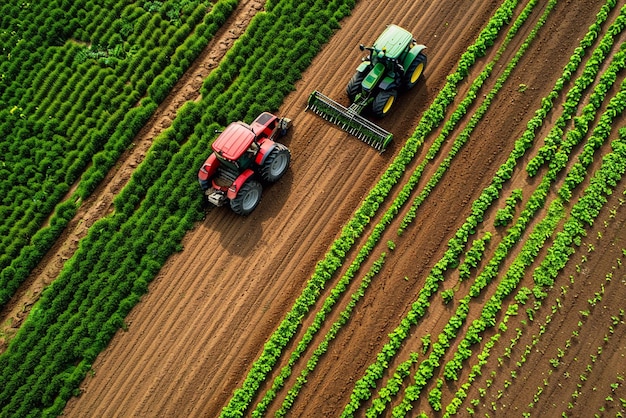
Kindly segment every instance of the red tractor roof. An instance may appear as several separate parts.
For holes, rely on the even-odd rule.
[[[249,148],[255,137],[255,135],[250,126],[242,122],[234,122],[229,125],[218,137],[213,143],[212,146],[213,151],[220,156],[229,160],[236,160]]]

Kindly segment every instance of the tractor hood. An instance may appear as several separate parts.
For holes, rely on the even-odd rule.
[[[212,146],[213,151],[218,155],[223,158],[233,161],[237,160],[250,146],[255,139],[255,135],[250,126],[242,122],[233,122],[223,131],[213,143]]]
[[[411,33],[404,29],[396,25],[390,24],[383,32],[374,43],[374,48],[379,51],[385,51],[386,58],[397,59],[412,41],[413,37]]]

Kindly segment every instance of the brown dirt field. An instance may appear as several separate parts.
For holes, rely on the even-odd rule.
[[[247,218],[238,217],[225,208],[215,209],[184,238],[184,251],[172,256],[139,304],[127,318],[128,330],[119,332],[93,365],[94,373],[83,382],[81,396],[68,402],[65,416],[216,417],[240,385],[266,341],[289,310],[329,246],[419,122],[421,115],[443,86],[463,51],[471,44],[500,2],[487,0],[447,2],[380,2],[362,0],[314,61],[278,113],[293,119],[293,128],[284,141],[292,151],[292,167],[284,179],[266,191],[259,207]],[[402,237],[396,236],[397,222],[389,228],[374,253],[388,251],[387,263],[308,380],[290,411],[290,416],[315,417],[339,415],[358,380],[411,305],[431,267],[442,257],[450,238],[470,213],[470,205],[491,179],[558,76],[599,9],[601,2],[561,1],[526,54],[442,180],[420,208],[417,218]],[[626,397],[622,379],[626,371],[622,341],[626,327],[619,323],[610,334],[612,317],[618,315],[626,293],[622,261],[626,240],[623,233],[626,211],[622,204],[626,183],[622,180],[601,216],[549,295],[535,321],[522,326],[523,312],[511,321],[481,378],[473,383],[461,412],[483,387],[487,393],[474,409],[480,414],[518,416],[527,411],[540,416],[588,416],[605,411],[624,411],[618,399]],[[361,55],[357,43],[369,43],[392,21],[412,31],[420,43],[426,43],[429,62],[424,83],[399,99],[393,113],[380,124],[394,133],[395,141],[382,155],[303,109],[308,95],[315,89],[346,102],[344,87]],[[169,124],[178,105],[196,98],[200,84],[258,7],[256,2],[243,2],[219,35],[223,41],[212,42],[137,141],[136,149],[122,161],[106,187],[100,188],[59,245],[13,309],[26,304],[43,276],[53,278],[60,259],[69,255],[84,229],[80,228],[107,213],[113,197],[145,153],[152,137]],[[454,310],[437,297],[389,370],[393,370],[412,351],[421,351],[421,335],[438,335]],[[548,1],[542,1],[502,58],[485,89],[491,86],[539,17]],[[561,304],[514,380],[510,373],[558,297]],[[526,197],[538,183],[520,170],[506,189],[522,188]],[[525,327],[522,338],[507,361],[497,362],[516,327]],[[579,333],[555,369],[550,362],[578,327]],[[290,388],[321,337],[317,337],[285,386]],[[413,410],[435,416],[443,415],[430,409],[425,391]],[[480,315],[480,306],[495,289],[490,289],[472,305],[468,322]],[[465,371],[458,384],[444,384],[444,407],[467,376]],[[428,180],[447,153],[448,143],[422,176]],[[496,244],[504,232],[493,229],[493,212],[483,229],[493,231]],[[605,288],[605,299],[590,309],[588,300]],[[431,135],[415,160],[420,162],[435,136]],[[287,392],[283,390],[268,412],[273,415]],[[322,335],[327,331],[342,305],[332,313]],[[532,409],[528,409],[540,386],[545,386]],[[294,341],[298,340],[312,319],[310,314]],[[394,239],[397,249],[389,252],[384,244]],[[522,285],[532,287],[532,277],[528,274]],[[468,79],[472,80],[482,69],[480,63]],[[592,310],[592,315],[586,320],[579,311]],[[443,288],[457,285],[452,276]],[[571,398],[576,389],[582,393],[577,401]],[[284,357],[270,377],[287,361]],[[461,85],[460,98],[469,83]],[[520,93],[521,83],[529,88]]]

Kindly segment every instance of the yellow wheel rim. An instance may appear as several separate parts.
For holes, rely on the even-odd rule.
[[[423,63],[420,63],[415,69],[411,76],[411,78],[410,80],[412,84],[417,82],[418,78],[419,78],[423,71],[424,65]]]
[[[395,98],[394,96],[390,96],[385,104],[383,108],[383,113],[386,114],[394,103]]]

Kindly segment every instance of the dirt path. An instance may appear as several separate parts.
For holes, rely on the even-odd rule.
[[[454,2],[380,2],[361,0],[341,28],[320,53],[279,112],[293,119],[293,128],[285,141],[292,151],[292,166],[285,178],[264,192],[264,199],[250,217],[241,218],[222,208],[213,210],[184,238],[184,251],[173,256],[150,287],[149,292],[127,318],[128,332],[119,332],[93,365],[94,373],[82,385],[83,395],[68,402],[65,416],[177,416],[196,417],[217,416],[261,352],[264,343],[293,304],[325,251],[401,146],[400,141],[410,135],[424,110],[437,94],[462,53],[478,34],[499,2],[487,0]],[[434,193],[420,209],[419,219],[402,239],[346,328],[312,374],[292,410],[292,416],[336,416],[348,399],[354,382],[371,363],[389,333],[406,312],[430,266],[442,256],[448,240],[469,213],[468,203],[475,199],[511,150],[513,143],[570,56],[559,52],[565,43],[569,52],[594,18],[597,7],[564,1],[537,42],[535,53],[527,55],[472,138],[471,146],[465,148]],[[399,99],[392,115],[380,124],[395,134],[396,142],[382,155],[311,114],[303,112],[307,96],[314,89],[345,102],[344,87],[361,55],[356,45],[371,42],[391,21],[407,28],[428,48],[429,63],[424,84]],[[179,86],[168,115],[185,100],[191,100],[201,81],[204,57],[194,64],[193,75]],[[418,336],[442,327],[451,313],[445,307],[432,310],[417,331]],[[420,349],[420,337],[410,340],[406,349]],[[94,207],[102,205],[103,214],[111,204],[96,197]],[[521,83],[530,87],[524,95],[517,90]],[[224,29],[223,36],[239,21],[235,19]],[[502,57],[503,64],[510,58],[514,48]],[[531,183],[516,187],[534,187]]]

